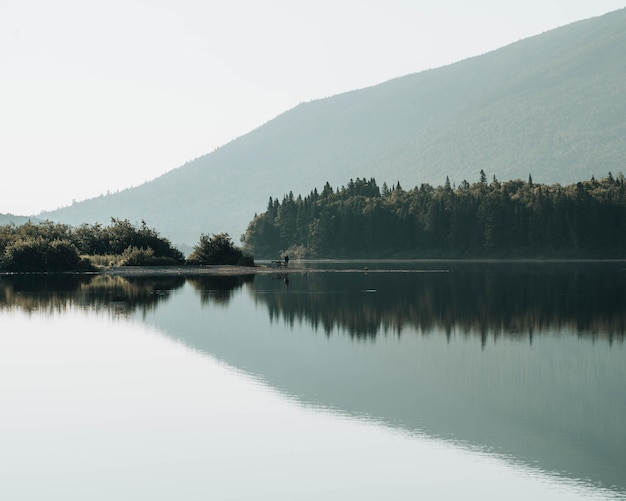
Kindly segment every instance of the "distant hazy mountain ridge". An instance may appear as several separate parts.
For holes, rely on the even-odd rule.
[[[269,196],[280,197],[289,192],[306,193],[328,181],[338,187],[351,178],[365,177],[414,187],[423,182],[442,184],[447,174],[452,183],[477,179],[480,169],[503,180],[528,177],[529,172],[537,182],[565,184],[626,169],[626,8],[607,15],[569,25],[456,64],[391,80],[376,86],[299,105],[253,131],[146,184],[114,194],[98,197],[39,216],[70,224],[108,222],[112,216],[137,221],[144,220],[175,243],[195,243],[200,233],[228,232],[237,240],[256,212],[264,212]]]
[[[40,220],[34,217],[22,216],[18,216],[11,214],[0,214],[0,226],[9,225],[14,225],[19,226],[24,224],[30,221],[31,222],[36,223]]]

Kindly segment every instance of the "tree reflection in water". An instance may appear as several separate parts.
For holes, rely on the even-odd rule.
[[[397,273],[363,272],[349,274],[337,272],[291,274],[288,294],[282,282],[266,276],[258,276],[254,283],[255,300],[267,306],[271,319],[282,319],[289,323],[306,322],[330,335],[336,328],[358,338],[375,338],[380,332],[400,335],[404,329],[410,327],[425,333],[442,329],[450,336],[452,332],[480,335],[484,344],[489,337],[510,336],[527,337],[531,343],[534,335],[549,329],[565,329],[584,335],[603,337],[610,341],[623,340],[626,323],[626,272],[621,270],[621,265],[612,263],[447,263],[449,272]]]
[[[68,274],[23,274],[0,277],[0,309],[19,308],[27,312],[62,312],[71,307],[88,308],[93,311],[110,310],[116,314],[127,316],[137,311],[147,313],[169,298],[171,292],[182,287],[186,282],[185,276],[172,276],[129,277],[105,275]],[[253,274],[244,276],[200,276],[187,278],[190,284],[199,293],[201,302],[205,304],[209,302],[225,305],[231,300],[234,290],[254,280]]]
[[[0,309],[18,308],[28,312],[63,312],[73,307],[87,308],[93,311],[110,310],[117,314],[126,316],[137,310],[146,312],[157,307],[160,302],[166,299],[171,291],[183,286],[186,280],[181,277],[165,277],[161,278],[147,277],[127,277],[104,275],[59,274],[41,275],[13,275],[0,278]]]
[[[622,346],[626,319],[626,272],[622,263],[446,263],[447,272],[433,272],[440,264],[422,272],[349,271],[295,272],[250,277],[128,278],[105,276],[0,276],[0,310],[17,309],[55,312],[73,308],[111,311],[115,315],[137,312],[170,338],[252,374],[259,375],[273,387],[321,408],[338,409],[347,415],[371,417],[392,426],[478,446],[548,471],[624,490],[624,387]],[[333,338],[314,335],[310,326]],[[245,288],[251,297],[234,293]],[[231,301],[236,308],[220,308]],[[189,280],[181,294],[175,292]]]
[[[202,304],[206,304],[210,302],[223,305],[227,305],[232,298],[235,290],[241,288],[244,284],[253,282],[256,276],[252,275],[232,276],[202,276],[190,277],[188,280],[192,287],[199,293]]]
[[[198,292],[201,303],[228,304],[235,290],[247,286],[257,303],[265,305],[272,320],[282,319],[292,325],[296,322],[306,322],[329,335],[335,330],[345,332],[354,338],[373,339],[381,333],[401,335],[407,327],[425,333],[443,329],[449,337],[453,332],[469,335],[479,335],[484,345],[489,337],[508,336],[527,337],[531,343],[533,336],[546,330],[567,330],[583,335],[623,341],[626,327],[626,273],[620,263],[480,263],[447,262],[445,272],[441,272],[442,264],[435,266],[438,270],[413,270],[409,273],[369,271],[343,273],[328,271],[268,275],[173,277],[127,277],[104,275],[61,274],[37,275],[11,275],[0,277],[0,309],[17,307],[26,311],[65,311],[69,306],[97,310],[107,309],[124,316],[138,310],[144,313],[153,309],[187,281]]]

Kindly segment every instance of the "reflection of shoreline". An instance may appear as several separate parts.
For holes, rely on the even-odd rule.
[[[617,271],[626,272],[626,259],[591,260],[577,259],[573,260],[561,259],[413,259],[330,260],[319,259],[293,261],[288,268],[278,268],[271,266],[272,260],[259,260],[256,266],[214,265],[156,266],[123,266],[103,268],[94,272],[60,272],[56,273],[42,272],[12,272],[0,271],[0,277],[25,276],[94,276],[107,275],[127,277],[146,276],[144,277],[175,276],[193,277],[198,276],[225,276],[270,275],[277,272],[304,273],[447,273],[456,268],[466,266],[507,267],[532,266],[540,267],[583,266],[623,265]]]
[[[154,308],[187,282],[196,290],[202,303],[212,302],[228,304],[234,292],[245,284],[258,303],[266,305],[271,319],[282,318],[288,322],[304,321],[329,335],[336,329],[345,330],[351,337],[372,339],[388,333],[401,334],[406,327],[424,333],[440,330],[448,334],[479,335],[483,342],[503,336],[533,341],[533,336],[552,330],[565,331],[613,342],[623,342],[626,329],[626,278],[621,261],[530,262],[526,261],[433,261],[371,261],[365,270],[358,261],[327,262],[328,268],[320,269],[321,263],[296,263],[293,268],[217,266],[163,267],[126,267],[112,268],[102,273],[14,274],[0,276],[0,309],[16,306],[28,311],[41,310],[62,310],[71,305],[75,307],[109,308],[117,313]]]
[[[117,274],[16,274],[0,276],[0,310],[19,308],[27,312],[41,311],[54,312],[62,312],[72,308],[79,308],[96,310],[109,310],[117,314],[126,315],[138,310],[145,312],[155,308],[161,303],[168,300],[172,292],[182,287],[187,281],[196,290],[202,303],[215,302],[227,304],[233,296],[233,291],[254,279],[254,275],[225,272],[218,274],[212,272],[185,276],[173,273],[161,273],[154,275],[148,271],[145,273]]]
[[[81,276],[85,277],[102,276],[137,277],[162,277],[177,276],[191,278],[205,276],[237,276],[270,275],[278,273],[387,273],[448,273],[448,269],[439,269],[435,270],[427,269],[419,270],[407,269],[331,268],[312,268],[293,266],[286,268],[279,268],[263,265],[254,267],[213,265],[204,265],[200,266],[164,267],[131,266],[113,267],[94,272],[0,272],[0,277],[13,277],[28,276],[33,277],[62,276]]]
[[[48,277],[0,278],[0,312],[7,308],[6,293],[17,308],[54,313],[76,308],[122,315],[145,312],[144,320],[178,342],[262,378],[277,389],[311,403],[355,416],[371,416],[393,426],[483,446],[509,456],[546,469],[625,488],[620,468],[624,464],[624,428],[621,423],[624,379],[621,351],[586,336],[583,343],[573,336],[539,336],[532,347],[514,340],[525,335],[512,329],[515,318],[526,319],[546,330],[552,325],[569,330],[558,315],[573,316],[582,306],[581,321],[588,317],[597,329],[598,319],[614,314],[623,322],[626,317],[624,276],[616,270],[533,270],[516,278],[518,270],[453,269],[451,273],[387,274],[292,273],[287,287],[284,275],[270,274],[253,277],[205,277],[194,279],[176,276],[66,276],[62,283]],[[308,334],[314,330],[299,327],[317,318],[322,329],[331,321],[332,338]],[[238,302],[232,312],[222,307],[244,286],[254,300]],[[422,335],[441,325],[452,325],[452,344],[439,335]],[[483,326],[498,344],[497,349],[480,350]],[[376,342],[352,342],[349,336],[361,337],[362,328],[371,329]],[[296,326],[296,330],[278,325],[279,319]],[[387,330],[398,335],[386,338]],[[465,332],[462,321],[471,327]],[[204,307],[210,302],[218,308]]]
[[[410,324],[416,317],[405,318],[402,311],[409,310],[417,295],[408,295],[404,285],[413,284],[413,291],[423,292],[431,286],[415,287],[427,277],[443,285],[452,275],[387,275],[387,284],[399,287],[398,295],[386,294],[383,280],[369,282],[372,277],[325,274],[291,275],[287,288],[281,276],[258,276],[245,287],[250,297],[239,297],[234,315],[217,313],[217,308],[201,308],[186,295],[176,295],[160,314],[147,320],[178,342],[262,380],[286,395],[311,406],[328,409],[453,442],[474,445],[528,465],[576,479],[586,478],[595,484],[625,488],[620,468],[624,463],[624,428],[621,423],[623,395],[622,344],[597,343],[594,338],[548,332],[535,338],[533,345],[518,341],[517,334],[503,332],[481,350],[481,331],[464,331],[458,326],[447,340],[441,330],[414,330]],[[351,328],[360,329],[365,325],[377,329],[371,339],[356,338]],[[395,319],[406,327],[396,335],[386,335],[386,330],[397,332],[384,322]],[[324,320],[332,322],[336,314],[330,337],[321,335]],[[397,313],[386,303],[381,311],[375,304],[401,299]],[[434,301],[433,314],[438,314],[438,301]],[[434,300],[438,294],[424,296]]]
[[[252,267],[217,265],[202,265],[200,266],[125,266],[104,268],[98,271],[84,272],[58,272],[54,273],[44,272],[10,272],[0,271],[0,278],[5,277],[62,277],[66,276],[85,277],[90,277],[108,275],[126,277],[156,277],[179,276],[187,277],[208,275],[211,276],[238,276],[272,272],[270,269],[263,267]]]
[[[203,265],[199,266],[161,267],[137,266],[133,266],[113,267],[103,270],[98,274],[128,277],[147,276],[161,277],[164,276],[180,276],[184,277],[207,276],[237,276],[252,275],[266,272],[267,268],[238,266],[216,265]]]
[[[337,329],[357,338],[373,338],[390,333],[401,334],[406,327],[426,334],[437,330],[447,334],[480,335],[484,346],[488,339],[503,336],[533,341],[533,336],[549,331],[570,332],[612,342],[623,342],[626,329],[626,275],[619,272],[619,266],[592,266],[584,263],[524,267],[524,262],[515,265],[455,262],[449,273],[394,274],[390,275],[369,272],[361,277],[354,276],[349,279],[339,274],[327,273],[293,274],[289,286],[291,294],[284,294],[284,288],[265,277],[257,277],[251,290],[257,302],[266,306],[271,319],[282,319],[288,323],[305,322],[329,335]]]
[[[71,308],[89,309],[94,311],[107,310],[124,315],[139,309],[146,311],[155,308],[159,302],[167,299],[171,291],[181,287],[186,282],[184,277],[162,277],[158,279],[151,277],[126,277],[103,275],[51,274],[46,275],[25,274],[0,277],[0,310],[18,308],[26,312],[64,312]]]
[[[230,275],[196,275],[186,278],[187,282],[193,287],[200,296],[201,303],[206,304],[210,303],[227,304],[232,298],[235,290],[242,288],[244,284],[254,281],[254,275]]]

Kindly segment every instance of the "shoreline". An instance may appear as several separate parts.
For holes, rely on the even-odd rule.
[[[274,272],[277,269],[266,267],[251,267],[224,265],[199,265],[197,266],[119,266],[102,268],[92,271],[28,272],[14,272],[0,271],[0,276],[49,275],[55,275],[116,276],[127,277],[146,276],[198,276],[202,275],[215,276],[240,276],[261,274]]]
[[[263,273],[263,268],[257,267],[250,267],[227,265],[199,265],[195,266],[123,266],[106,268],[93,272],[98,275],[125,276],[197,276],[201,275],[218,276],[235,276],[254,275]]]
[[[292,267],[276,267],[265,264],[261,264],[251,267],[232,265],[194,265],[172,266],[123,266],[105,267],[92,271],[32,272],[16,272],[0,271],[0,276],[49,275],[104,275],[125,277],[152,276],[244,276],[293,273],[330,272],[360,272],[373,273],[386,271],[401,272],[447,272],[447,269],[428,269],[417,270],[362,268],[348,269],[305,267],[300,267],[294,262]],[[626,259],[527,259],[377,259],[360,259],[348,260],[334,259],[304,260],[310,264],[318,263],[323,264],[334,262],[339,263],[356,263],[415,262],[451,264],[455,263],[500,264],[575,264],[610,263],[615,264],[622,263],[626,265]]]

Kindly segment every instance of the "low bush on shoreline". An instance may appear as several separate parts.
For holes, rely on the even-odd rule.
[[[249,255],[244,254],[242,250],[236,247],[227,233],[221,233],[210,236],[203,234],[201,236],[200,241],[194,248],[187,260],[187,264],[198,265],[229,265],[254,266],[254,259]]]
[[[180,266],[186,264],[207,264],[253,266],[255,261],[234,245],[227,233],[210,236],[202,235],[199,242],[187,260],[182,252],[174,247],[169,240],[160,236],[156,230],[148,228],[144,221],[138,227],[125,220],[113,219],[110,226],[83,224],[77,228],[47,221],[35,225],[30,222],[20,226],[10,225],[0,227],[0,270],[11,272],[42,272],[95,271],[98,267],[125,266]]]

